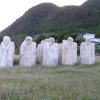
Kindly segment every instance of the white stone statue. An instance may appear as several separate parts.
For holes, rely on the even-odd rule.
[[[38,43],[37,50],[37,62],[38,64],[42,64],[43,60],[43,47],[44,41],[40,41],[42,42],[39,44]]]
[[[68,41],[64,40],[62,43],[62,65],[73,65],[77,63],[77,43],[73,42],[73,38],[71,37],[70,37],[66,40]]]
[[[63,44],[65,43],[66,45],[67,40],[63,40],[62,43],[59,44],[59,54],[58,58],[59,64],[62,64],[63,62],[62,58],[62,54],[64,54],[63,51]],[[63,55],[63,57],[64,57],[64,56]]]
[[[46,66],[56,66],[58,63],[58,43],[46,42],[45,42],[43,46],[43,65]]]
[[[28,36],[27,36],[23,43],[21,44],[20,53],[20,66],[31,67],[31,66],[36,64],[36,43],[34,42],[32,42],[32,37]]]
[[[43,64],[43,49],[44,43],[48,42],[50,44],[54,44],[55,43],[55,39],[52,37],[48,38],[50,39],[46,39],[42,40],[40,44],[38,44],[37,49],[37,63],[42,64]]]
[[[95,62],[95,43],[91,43],[91,41],[90,40],[86,40],[86,42],[81,43],[80,50],[80,55],[81,63],[84,64],[94,64]]]
[[[5,68],[9,67],[13,67],[14,55],[15,51],[15,47],[14,42],[12,42],[9,36],[4,36],[2,43],[1,41],[0,50],[0,67]]]

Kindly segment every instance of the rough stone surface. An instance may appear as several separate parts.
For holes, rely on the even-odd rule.
[[[95,44],[90,42],[88,39],[86,42],[81,43],[80,50],[80,59],[82,64],[94,64],[95,62]]]
[[[58,63],[58,43],[46,42],[45,42],[43,46],[43,65],[48,66],[56,66]]]
[[[42,42],[39,44],[38,43],[37,50],[37,62],[38,64],[42,64],[43,60],[43,47],[44,41],[40,41]]]
[[[15,50],[15,46],[13,42],[11,40],[9,36],[4,36],[2,43],[1,41],[0,52],[0,67],[4,67],[2,68],[6,67],[4,68],[8,67],[12,67],[13,66],[14,56]]]
[[[20,66],[22,66],[31,67],[31,66],[36,64],[36,43],[34,42],[32,42],[32,38],[30,36],[26,37],[26,38],[22,44],[21,43],[20,54]]]
[[[73,65],[77,63],[77,43],[73,42],[73,38],[69,37],[66,42],[66,40],[63,40],[62,45],[62,65]]]

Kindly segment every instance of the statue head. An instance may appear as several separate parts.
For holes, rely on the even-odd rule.
[[[45,43],[43,39],[40,43],[41,44]]]
[[[68,41],[66,40],[62,40],[62,43],[66,43]]]
[[[68,37],[67,41],[72,42],[73,42],[73,38],[72,37]]]
[[[44,39],[44,42],[49,42],[49,39]]]
[[[91,44],[91,41],[92,40],[88,39],[84,41],[88,44],[86,45],[89,45]]]
[[[4,44],[7,44],[5,45],[10,44],[8,43],[12,40],[11,39],[9,36],[4,36],[3,39]]]
[[[49,42],[55,43],[55,39],[52,37],[50,37],[49,40]]]
[[[25,41],[28,45],[32,43],[32,37],[31,36],[27,36],[25,40]]]

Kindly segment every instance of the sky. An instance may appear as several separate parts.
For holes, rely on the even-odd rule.
[[[41,3],[48,2],[53,3],[61,7],[67,5],[79,5],[83,4],[86,0],[0,0],[0,31],[1,31],[7,27],[11,24],[18,18],[20,17],[30,8]]]

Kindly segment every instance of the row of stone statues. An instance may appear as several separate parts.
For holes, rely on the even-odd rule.
[[[55,39],[51,37],[51,38],[43,40],[40,44],[37,45],[37,47],[36,47],[36,43],[32,41],[32,37],[29,36],[28,35],[22,43],[20,49],[20,66],[23,66],[30,67],[36,64],[37,63],[46,66],[55,66],[59,64],[57,63],[64,65],[73,65],[77,63],[77,43],[73,42],[73,38],[71,37],[70,36],[67,40],[63,40],[62,43],[58,44],[59,43],[55,43]],[[9,36],[5,36],[3,39],[3,42],[1,42],[0,49],[0,67],[12,67],[13,65],[15,50],[15,46],[13,42],[11,40]],[[80,62],[83,64],[94,64],[95,62],[95,44],[90,42],[89,40],[82,43],[81,42],[80,49]]]

